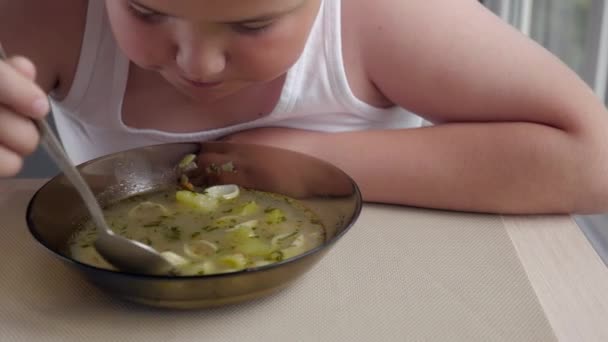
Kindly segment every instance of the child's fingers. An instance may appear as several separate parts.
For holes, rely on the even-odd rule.
[[[0,146],[0,177],[8,177],[16,175],[22,167],[23,162],[22,158],[18,154],[11,150],[1,145]]]
[[[39,134],[32,120],[23,116],[16,114],[4,107],[0,106],[0,145],[11,150],[19,155],[24,156],[32,153],[37,147],[39,140]]]
[[[34,81],[36,77],[36,69],[34,64],[28,59],[24,57],[20,56],[15,56],[7,60],[6,63],[14,67],[17,71],[28,79]]]
[[[43,118],[49,110],[49,105],[47,97],[43,90],[30,79],[28,77],[34,73],[22,58],[12,58],[4,62],[0,62],[0,104],[13,109],[20,114],[34,118]],[[29,74],[25,77],[23,73]],[[13,66],[15,63],[17,67]]]

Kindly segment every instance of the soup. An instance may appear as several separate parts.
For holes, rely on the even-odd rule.
[[[296,256],[320,245],[325,241],[325,229],[315,214],[296,200],[277,194],[247,189],[234,185],[221,185],[208,188],[201,193],[188,190],[162,191],[128,198],[104,209],[104,215],[111,229],[118,234],[146,244],[160,252],[174,267],[172,273],[180,276],[203,275],[231,272],[270,264]],[[96,228],[90,220],[81,226],[70,240],[68,246],[70,256],[81,262],[103,268],[114,269],[95,251]]]

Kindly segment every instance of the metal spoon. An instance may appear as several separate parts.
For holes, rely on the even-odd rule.
[[[46,121],[43,119],[34,121],[41,135],[41,144],[74,186],[83,200],[97,228],[98,236],[94,245],[99,254],[111,264],[120,270],[140,274],[166,275],[173,266],[153,248],[140,242],[128,239],[114,233],[106,224],[103,213],[97,200],[94,196],[90,188],[65,152],[56,136]],[[0,44],[0,60],[7,58]]]

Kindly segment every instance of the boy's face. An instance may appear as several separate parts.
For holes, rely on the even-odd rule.
[[[284,74],[300,56],[322,0],[106,0],[107,8],[113,31],[119,45],[132,62],[145,69],[155,70],[176,87],[191,97],[205,102],[212,101],[233,93],[255,83],[270,81]]]

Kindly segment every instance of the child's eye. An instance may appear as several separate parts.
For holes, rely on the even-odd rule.
[[[270,20],[268,21],[254,22],[240,23],[236,23],[232,25],[234,31],[244,34],[259,34],[265,31],[271,27],[275,20]]]
[[[163,19],[165,16],[156,12],[150,10],[139,6],[131,2],[128,3],[128,8],[133,15],[137,18],[148,23],[153,23],[158,22]]]

